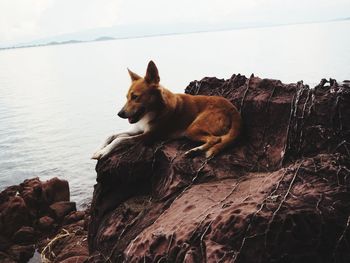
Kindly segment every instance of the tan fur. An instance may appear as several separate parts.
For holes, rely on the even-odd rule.
[[[151,60],[148,65],[146,76],[143,78],[128,69],[132,83],[127,95],[127,102],[119,114],[122,118],[128,118],[130,122],[142,123],[143,127],[139,131],[129,134],[125,138],[125,132],[123,136],[117,135],[111,136],[106,146],[94,155],[93,158],[99,159],[107,155],[119,144],[123,142],[133,142],[141,140],[145,142],[151,142],[164,139],[186,137],[193,141],[202,143],[203,144],[186,152],[186,156],[197,152],[205,152],[206,158],[211,158],[233,142],[239,134],[241,127],[241,118],[239,113],[233,104],[225,98],[217,96],[196,96],[185,94],[175,94],[160,85],[158,70]]]

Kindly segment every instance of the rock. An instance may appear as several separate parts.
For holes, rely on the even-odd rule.
[[[54,223],[55,223],[54,219],[48,216],[42,216],[38,221],[38,228],[43,232],[52,231],[54,228]]]
[[[66,216],[65,217],[62,224],[65,225],[71,224],[72,223],[77,222],[83,219],[84,219],[85,215],[85,211],[74,211],[72,212]]]
[[[18,244],[27,244],[34,243],[36,240],[36,234],[34,228],[26,226],[23,226],[15,233],[13,237],[13,241]]]
[[[50,204],[50,209],[55,218],[59,219],[57,220],[62,220],[66,215],[73,211],[76,211],[76,206],[75,202],[61,201],[59,202],[57,202],[51,205]]]
[[[21,185],[20,183],[21,189],[21,196],[24,200],[26,205],[29,209],[30,210],[38,210],[38,208],[41,208],[45,206],[44,201],[42,198],[42,182],[38,179],[40,178],[32,178],[34,179],[29,179],[25,180]]]
[[[70,199],[69,186],[67,181],[58,179],[59,178],[53,178],[43,183],[43,193],[47,203],[51,204],[56,202],[65,201],[70,201]]]
[[[82,262],[88,258],[87,233],[82,227],[75,225],[70,225],[64,227],[49,243],[40,245],[42,249],[42,253],[49,262],[55,262],[59,263],[64,262],[76,262]]]
[[[66,259],[60,262],[63,263],[81,263],[85,262],[85,260],[89,257],[87,256],[73,256],[75,257],[71,257]]]
[[[0,251],[0,262],[5,263],[16,263],[16,261],[7,254],[3,252]]]
[[[11,245],[11,241],[10,239],[0,235],[0,251],[6,251]]]
[[[347,83],[339,84],[335,80],[323,81],[312,90],[301,82],[286,85],[277,80],[261,79],[252,75],[249,79],[240,75],[234,75],[228,80],[209,78],[193,82],[186,89],[186,93],[224,96],[233,102],[241,112],[244,123],[244,130],[239,140],[232,146],[210,161],[201,156],[190,158],[184,156],[184,152],[194,146],[192,142],[185,140],[158,143],[152,146],[136,145],[119,150],[108,158],[100,160],[96,165],[97,178],[92,201],[88,238],[90,254],[88,262],[104,262],[107,257],[113,262],[311,262],[350,262],[350,250],[346,249],[350,236],[348,229],[350,214],[349,172],[350,168],[350,87]]]
[[[25,203],[22,197],[14,195],[16,196],[10,196],[6,202],[0,204],[0,209],[1,213],[0,215],[0,219],[3,223],[0,226],[0,233],[7,237],[11,237],[20,227],[25,226],[30,226],[32,223],[30,212]]]
[[[50,235],[54,234],[57,229],[60,222],[56,221],[49,216],[51,212],[61,220],[66,215],[75,209],[75,203],[69,202],[69,191],[68,182],[57,178],[54,178],[46,182],[39,181],[39,178],[27,179],[19,185],[9,187],[0,193],[0,252],[0,262],[25,262],[32,257],[34,250],[34,246],[39,244],[41,240],[45,240]],[[77,223],[77,227],[87,223],[83,220]],[[78,215],[76,220],[82,220]]]
[[[16,262],[27,262],[33,255],[35,250],[35,246],[33,245],[14,245],[9,249],[9,253]]]

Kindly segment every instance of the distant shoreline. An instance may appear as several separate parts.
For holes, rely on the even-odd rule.
[[[152,33],[143,35],[127,36],[104,36],[98,37],[94,39],[88,40],[78,40],[74,39],[63,41],[52,41],[47,43],[37,44],[25,44],[17,46],[0,47],[0,51],[16,49],[29,48],[48,46],[53,46],[71,44],[87,43],[105,41],[118,40],[131,39],[146,38],[166,36],[194,34],[216,32],[220,32],[237,30],[248,29],[264,28],[277,27],[297,25],[301,25],[325,23],[346,21],[350,21],[350,17],[346,18],[343,18],[324,21],[303,22],[297,23],[290,23],[269,25],[259,26],[253,26],[231,27],[226,27],[210,30],[195,30],[187,32],[181,32],[159,33]]]

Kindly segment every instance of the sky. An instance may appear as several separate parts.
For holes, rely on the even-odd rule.
[[[153,24],[199,23],[242,24],[251,24],[258,25],[315,21],[336,19],[350,16],[350,0],[344,0],[214,0],[94,0],[0,0],[0,43],[9,42],[17,42],[76,32],[103,27],[110,27],[120,25],[140,25],[145,26]]]

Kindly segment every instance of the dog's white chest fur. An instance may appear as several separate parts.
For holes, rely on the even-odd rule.
[[[151,127],[150,126],[150,122],[155,118],[155,114],[152,112],[150,112],[146,114],[135,124],[135,128],[139,130],[144,132],[148,132],[149,131]]]

